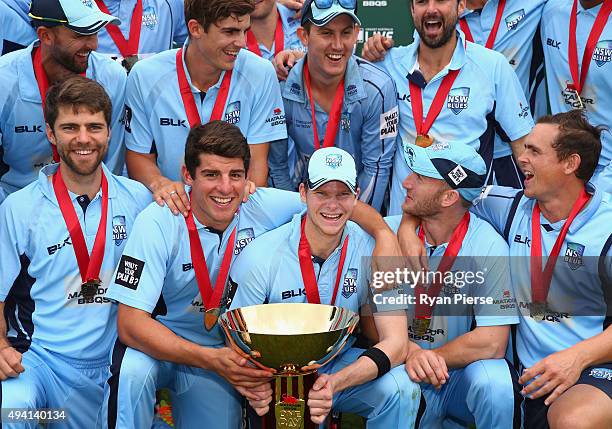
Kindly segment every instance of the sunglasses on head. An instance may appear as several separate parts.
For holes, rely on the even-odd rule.
[[[331,8],[334,2],[337,2],[341,6],[346,9],[356,9],[357,5],[357,0],[315,0],[311,1],[316,5],[318,9],[326,9]]]

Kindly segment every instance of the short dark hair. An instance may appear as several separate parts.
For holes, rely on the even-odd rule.
[[[209,154],[216,155],[227,158],[239,158],[243,160],[245,172],[248,172],[250,161],[250,150],[246,139],[238,127],[223,121],[218,120],[202,125],[196,125],[189,132],[185,148],[185,166],[193,179],[196,175],[196,170],[200,164],[200,154]]]
[[[227,18],[233,15],[240,16],[250,15],[254,11],[255,7],[254,0],[185,0],[184,5],[185,20],[186,24],[192,19],[196,20],[207,32],[211,24],[215,24],[220,20]]]
[[[112,103],[108,95],[102,86],[97,82],[85,77],[78,75],[74,75],[51,86],[46,95],[46,99],[44,107],[44,114],[47,123],[53,128],[57,119],[60,107],[72,107],[74,113],[78,113],[79,109],[83,108],[87,110],[91,113],[103,112],[107,127],[111,127]]]
[[[586,116],[582,110],[573,110],[571,111],[542,117],[536,122],[539,124],[553,124],[559,126],[559,132],[552,145],[556,152],[558,160],[563,161],[573,154],[578,154],[581,160],[579,168],[575,172],[576,177],[586,182],[591,178],[598,164],[599,159],[602,147],[601,140],[601,132],[608,131],[607,127],[602,125],[594,126],[589,123]]]

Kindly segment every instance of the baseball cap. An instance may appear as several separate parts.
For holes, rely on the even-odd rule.
[[[301,15],[301,24],[304,25],[307,21],[311,21],[315,25],[319,27],[324,26],[341,14],[347,14],[354,20],[356,24],[361,25],[360,21],[356,14],[357,6],[357,0],[306,0],[303,5]]]
[[[86,35],[91,35],[96,33],[109,24],[120,25],[120,20],[114,16],[101,12],[94,0],[32,0],[29,15],[35,25],[56,26],[61,24],[73,31],[79,34]]]
[[[333,181],[339,181],[347,185],[353,194],[356,194],[357,184],[357,174],[354,159],[349,153],[341,149],[334,147],[329,147],[316,150],[310,158],[308,166],[308,188],[314,190],[327,183]]]
[[[437,141],[427,148],[423,148],[412,144],[407,145],[403,151],[405,160],[412,171],[420,175],[443,180],[448,183],[451,188],[457,190],[464,199],[471,201],[478,197],[485,183],[487,170],[485,162],[478,152],[472,146],[462,143],[449,143]]]

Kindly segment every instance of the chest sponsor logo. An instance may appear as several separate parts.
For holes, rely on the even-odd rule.
[[[570,317],[569,313],[559,312],[555,311],[548,308],[546,308],[543,319],[543,321],[551,322],[560,323],[562,319],[569,319]],[[530,302],[519,301],[518,304],[519,309],[521,312],[521,314],[531,317],[530,314],[530,310],[533,304]]]
[[[578,243],[568,242],[566,250],[564,260],[572,270],[576,270],[583,265],[583,257],[585,246]]]
[[[563,98],[565,103],[575,109],[579,109],[587,105],[594,105],[594,99],[581,96],[579,97],[575,91],[566,87],[566,88],[561,91],[561,94]]]
[[[14,130],[15,134],[28,133],[43,133],[43,130],[42,125],[17,125],[19,126],[15,126]]]
[[[142,19],[142,23],[146,28],[150,30],[154,30],[158,23],[158,19],[155,10],[151,5],[143,9]]]
[[[406,93],[401,93],[397,92],[397,100],[399,101],[403,101],[410,102],[410,95]]]
[[[306,296],[306,292],[304,288],[300,288],[302,289],[298,289],[282,291],[281,295],[281,299],[284,300],[299,297]]]
[[[123,240],[127,239],[127,234],[125,218],[124,216],[114,216],[112,221],[113,231],[113,239],[116,246],[120,246]]]
[[[510,290],[504,289],[502,292],[500,297],[494,299],[493,302],[494,305],[498,305],[500,309],[511,309],[516,307],[516,303],[514,299]]]
[[[516,243],[523,244],[527,246],[528,247],[530,247],[531,243],[531,239],[526,235],[516,234],[513,240]]]
[[[386,7],[389,3],[385,0],[363,0],[362,3],[363,7]]]
[[[117,273],[115,279],[115,283],[133,290],[136,290],[140,281],[145,262],[135,258],[123,254],[118,264]]]
[[[598,42],[594,50],[593,54],[592,59],[599,68],[608,63],[612,61],[612,40],[604,40]]]
[[[396,106],[385,113],[381,114],[380,119],[380,139],[391,138],[396,137],[398,133],[399,115],[398,107]]]
[[[348,269],[343,281],[342,296],[346,299],[350,298],[357,290],[358,269],[353,268]]]
[[[63,242],[55,244],[52,245],[47,247],[48,254],[51,255],[55,254],[55,253],[61,249],[66,246],[70,246],[72,245],[70,237],[70,235],[63,240]]]
[[[350,115],[348,112],[344,112],[341,116],[340,123],[341,129],[345,131],[350,131],[350,123],[351,125]]]
[[[547,38],[546,43],[546,45],[551,47],[553,48],[560,49],[560,46],[561,42],[553,39],[551,38]]]
[[[468,107],[470,88],[464,87],[450,89],[447,99],[447,108],[451,110],[456,116],[462,111]]]
[[[509,30],[514,30],[523,19],[524,19],[525,15],[524,9],[520,9],[520,10],[514,12],[509,15],[505,18],[505,22],[508,29]]]
[[[412,325],[409,325],[408,329],[409,331],[409,339],[415,340],[426,341],[432,343],[439,339],[443,339],[445,336],[445,331],[442,329],[427,329],[423,335],[416,335],[413,330]],[[439,338],[435,338],[438,336]]]
[[[252,228],[246,228],[238,231],[236,237],[236,241],[233,252],[235,256],[236,255],[240,254],[243,249],[256,237]]]
[[[590,370],[589,376],[596,378],[605,380],[612,381],[612,370],[607,368],[594,368]]]
[[[235,101],[237,102],[230,103],[227,107],[225,114],[225,122],[227,122],[231,124],[237,124],[240,120],[241,105],[240,101]]]
[[[160,126],[181,127],[187,128],[186,121],[186,120],[181,119],[169,118],[161,117],[160,120]]]
[[[273,109],[273,112],[271,116],[266,119],[265,123],[268,124],[273,127],[276,126],[285,124],[285,115],[282,110],[282,109],[278,107]]]

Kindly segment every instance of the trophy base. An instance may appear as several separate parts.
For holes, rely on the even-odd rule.
[[[308,393],[314,384],[317,377],[317,373],[313,372],[308,374],[282,375],[274,377],[273,386],[274,393],[272,402],[270,405],[270,410],[266,415],[259,417],[250,406],[248,411],[249,429],[315,429],[319,427],[311,421],[309,411],[306,405],[308,397]]]

